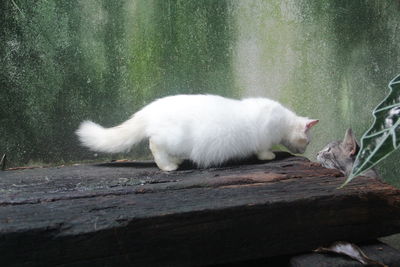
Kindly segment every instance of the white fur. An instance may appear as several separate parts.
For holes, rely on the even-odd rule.
[[[114,153],[128,150],[135,144],[146,138],[150,140],[150,148],[157,164],[162,169],[167,171],[176,170],[183,159],[189,159],[202,167],[218,165],[231,159],[238,159],[247,157],[256,153],[260,159],[272,159],[276,156],[271,152],[271,146],[278,144],[283,144],[295,153],[303,153],[309,141],[305,124],[311,120],[298,116],[275,101],[264,98],[253,98],[241,100],[235,100],[212,95],[177,95],[159,99],[151,103],[136,113],[128,120],[118,126],[106,129],[90,121],[84,121],[76,132],[83,145],[95,151]]]

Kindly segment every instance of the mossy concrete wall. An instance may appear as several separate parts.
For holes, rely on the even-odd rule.
[[[340,0],[317,1],[295,0],[255,0],[247,1],[231,0],[64,0],[50,1],[6,0],[0,2],[0,129],[0,153],[7,153],[12,165],[28,164],[32,162],[52,162],[75,161],[93,158],[93,154],[79,146],[73,133],[81,120],[91,119],[106,126],[116,125],[154,98],[177,93],[213,93],[231,97],[252,96],[265,96],[278,100],[298,113],[322,120],[314,132],[314,139],[306,154],[313,161],[315,153],[331,140],[342,138],[347,127],[352,127],[359,138],[372,122],[371,110],[387,93],[387,83],[399,72],[400,54],[400,9],[398,1]],[[399,177],[400,172],[395,168],[400,155],[397,151],[380,166],[381,173],[392,181]],[[142,147],[138,154],[147,154]]]
[[[370,111],[389,93],[387,83],[400,72],[400,5],[398,1],[342,1],[338,0],[326,1],[264,1],[257,1],[238,1],[235,9],[236,31],[234,61],[235,85],[243,89],[245,95],[263,95],[279,100],[301,114],[320,119],[320,124],[313,130],[314,138],[306,154],[310,159],[315,160],[315,154],[329,141],[343,138],[346,128],[352,127],[359,139],[374,121]],[[379,171],[383,176],[400,185],[400,171],[396,168],[400,155],[398,151],[379,165]]]
[[[213,93],[225,95],[235,95],[230,61],[233,31],[233,24],[228,22],[229,10],[227,1],[101,0],[59,0],[55,1],[6,0],[0,2],[1,19],[0,69],[0,153],[7,153],[10,165],[54,162],[58,163],[93,158],[93,154],[78,145],[74,132],[81,120],[90,119],[106,126],[111,126],[126,120],[133,113],[155,98],[178,93]]]

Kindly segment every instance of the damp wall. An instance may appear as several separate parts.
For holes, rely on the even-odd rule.
[[[400,7],[398,1],[354,1],[258,0],[247,1],[231,0],[66,0],[50,1],[6,0],[0,2],[0,126],[0,154],[6,153],[11,165],[38,164],[59,164],[84,160],[103,159],[110,156],[94,154],[80,147],[73,133],[81,120],[90,119],[106,126],[112,126],[125,120],[134,112],[155,98],[178,93],[211,93],[232,97],[263,96],[278,100],[299,114],[320,119],[320,123],[314,130],[313,141],[305,155],[315,161],[315,153],[331,140],[342,138],[346,128],[351,127],[359,138],[372,122],[371,111],[388,92],[387,83],[400,72]],[[400,155],[398,151],[380,165],[381,174],[394,182],[400,173],[395,167]],[[142,146],[124,157],[149,157],[148,150]]]
[[[82,120],[91,119],[105,126],[113,126],[127,119],[133,113],[155,98],[178,93],[214,93],[228,96],[239,95],[234,90],[231,64],[233,25],[229,20],[230,15],[228,5],[226,1],[95,0],[60,0],[54,1],[6,0],[0,2],[1,22],[0,66],[0,153],[6,153],[11,166],[26,164],[58,164],[107,156],[94,154],[79,146],[74,131]],[[148,156],[148,151],[141,147],[130,156]]]
[[[313,140],[305,154],[312,160],[316,160],[315,154],[330,141],[343,138],[346,128],[351,127],[359,139],[374,121],[370,111],[390,92],[387,85],[400,71],[400,5],[398,1],[342,1],[338,0],[324,1],[264,1],[238,1],[234,11],[236,24],[235,38],[235,51],[233,59],[235,86],[241,88],[244,95],[261,95],[277,99],[300,114],[320,119],[320,123],[313,129]],[[400,186],[400,171],[396,167],[400,157],[400,152],[396,151],[393,155],[380,164],[378,170],[384,177]]]

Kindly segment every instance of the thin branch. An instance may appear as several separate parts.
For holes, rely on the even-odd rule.
[[[4,154],[1,159],[0,162],[1,170],[4,171],[5,171],[6,167],[6,154]]]
[[[11,0],[11,1],[15,7],[20,13],[25,19],[25,16],[21,9],[20,9],[14,0]]]

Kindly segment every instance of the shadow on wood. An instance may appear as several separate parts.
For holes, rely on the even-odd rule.
[[[124,161],[115,161],[103,163],[98,164],[98,166],[111,167],[125,167],[142,168],[157,167],[154,161],[128,161],[122,160]],[[241,160],[240,161],[236,160],[229,161],[219,166],[219,168],[234,166],[244,165],[259,164],[268,162],[270,161],[266,161],[258,160],[256,156],[254,156],[247,159]],[[185,160],[179,167],[178,171],[181,170],[200,169],[193,162],[189,160]],[[288,152],[278,151],[274,153],[276,156],[275,161],[294,156]]]

